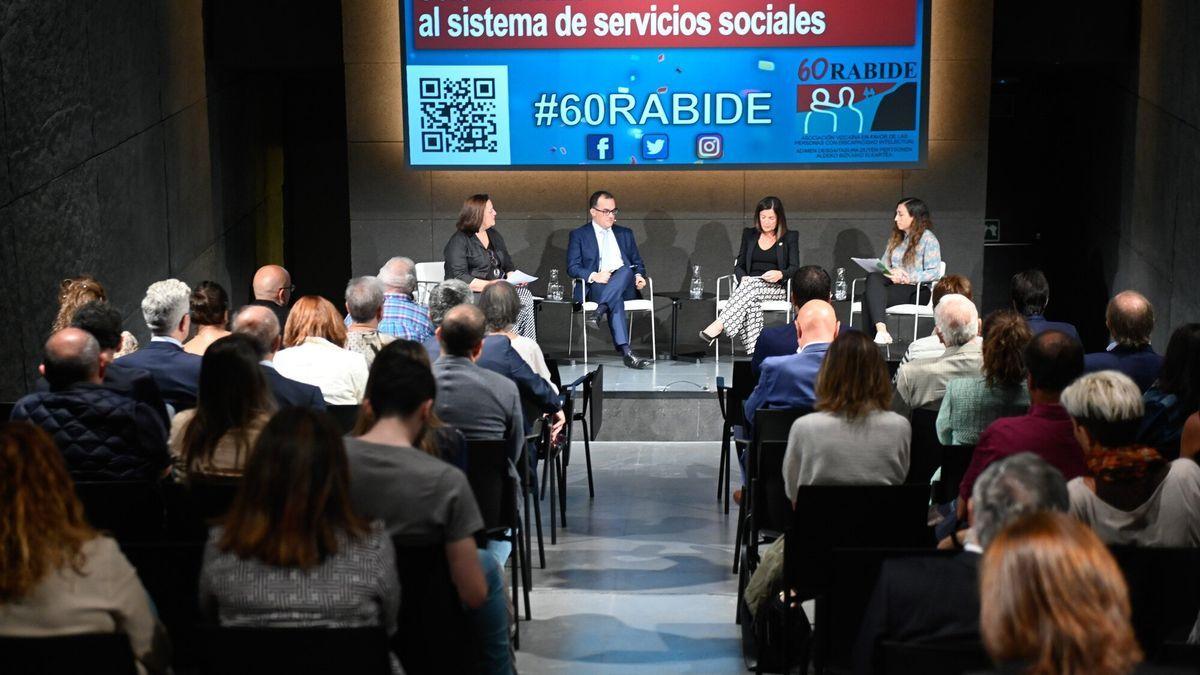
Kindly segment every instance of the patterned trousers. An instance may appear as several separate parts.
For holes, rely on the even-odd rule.
[[[741,336],[741,340],[748,354],[753,354],[764,323],[761,302],[771,300],[786,300],[786,289],[779,284],[764,281],[759,277],[744,277],[733,290],[730,298],[719,318],[723,323],[725,332],[731,337]]]
[[[536,341],[536,329],[534,300],[532,294],[527,287],[517,287],[517,293],[521,303],[521,308],[517,320],[515,328],[518,335],[529,338]]]

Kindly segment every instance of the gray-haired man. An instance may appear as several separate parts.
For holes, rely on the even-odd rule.
[[[380,333],[418,342],[423,342],[433,335],[434,328],[429,317],[429,310],[414,300],[413,296],[416,286],[415,263],[409,258],[397,256],[389,259],[381,268],[377,277],[384,286],[384,297],[382,315],[378,328]]]
[[[189,312],[191,289],[184,283],[176,279],[167,279],[150,285],[141,304],[144,319],[152,334],[151,341],[139,350],[115,360],[109,367],[113,369],[140,368],[150,373],[165,401],[175,412],[195,406],[202,357],[182,351],[182,342],[191,330]]]

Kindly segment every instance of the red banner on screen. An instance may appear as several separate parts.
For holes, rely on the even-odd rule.
[[[680,0],[676,3],[669,0],[501,0],[459,1],[416,0],[411,28],[417,50],[482,49],[654,48],[790,46],[907,46],[916,40],[916,0]]]

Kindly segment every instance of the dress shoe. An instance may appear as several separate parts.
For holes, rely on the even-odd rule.
[[[647,359],[639,357],[631,351],[624,354],[623,361],[625,366],[634,369],[643,369],[652,363]]]
[[[699,331],[699,337],[709,345],[711,345],[720,337],[721,333],[717,333],[716,335],[711,335],[703,329]]]

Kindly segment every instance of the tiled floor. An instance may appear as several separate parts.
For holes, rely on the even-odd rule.
[[[559,530],[558,545],[550,545],[548,502],[543,503],[547,569],[536,568],[536,543],[532,602],[534,621],[521,623],[521,647],[516,662],[521,673],[565,672],[580,673],[742,673],[738,627],[734,622],[736,580],[730,571],[736,512],[726,516],[716,500],[717,442],[705,443],[593,443],[595,501],[588,499],[583,447],[576,445],[569,470],[567,530]]]
[[[605,366],[605,391],[673,391],[682,392],[715,391],[716,376],[724,376],[729,383],[731,376],[731,359],[723,354],[719,364],[710,356],[704,358],[700,363],[667,360],[662,352],[659,360],[643,370],[636,370],[625,367],[621,359],[609,349],[600,354],[591,354],[586,365],[579,353],[574,360],[558,355],[561,379],[566,384],[601,364]]]

